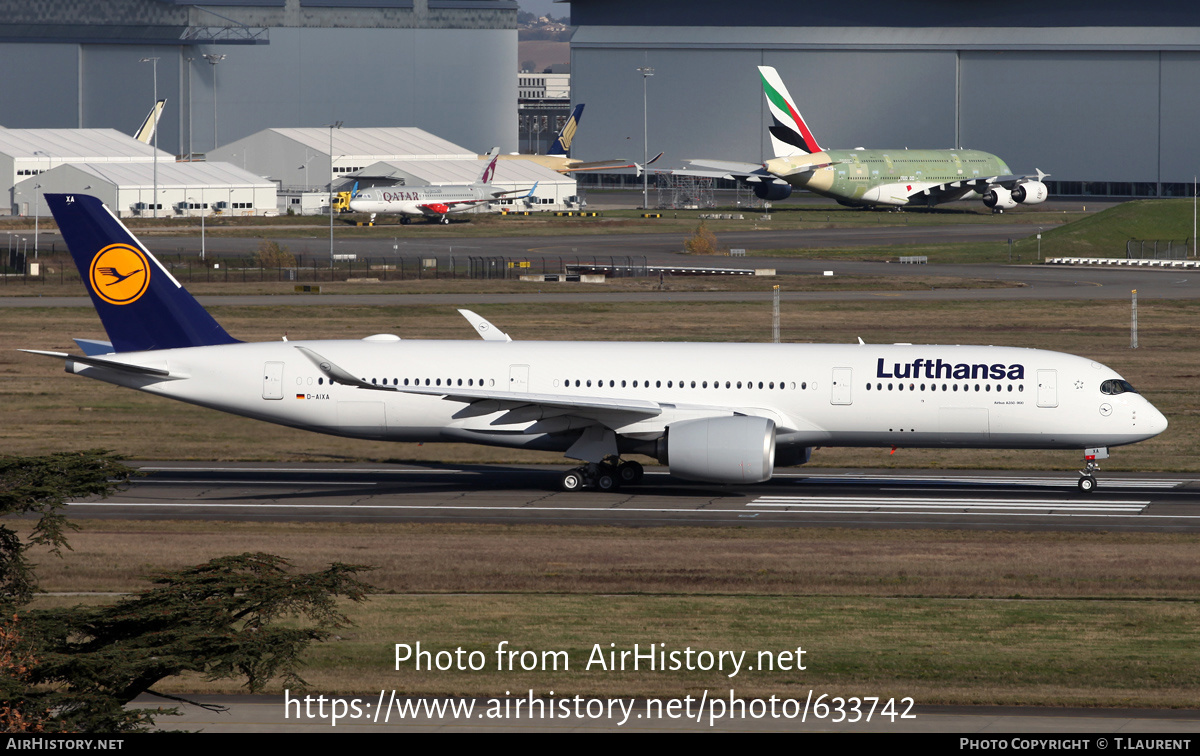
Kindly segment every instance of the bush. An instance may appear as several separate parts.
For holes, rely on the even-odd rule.
[[[287,247],[279,245],[276,241],[264,240],[259,246],[255,258],[259,267],[268,268],[284,268],[295,267],[296,263],[295,257],[288,251]]]
[[[686,240],[684,244],[685,250],[688,254],[705,255],[714,255],[719,254],[717,248],[717,240],[715,236],[707,227],[705,221],[701,221],[693,236]]]

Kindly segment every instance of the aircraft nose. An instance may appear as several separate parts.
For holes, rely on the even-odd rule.
[[[1150,436],[1157,436],[1166,430],[1169,424],[1165,416],[1154,406],[1147,402],[1147,406],[1140,414],[1139,421],[1139,425],[1147,431]]]

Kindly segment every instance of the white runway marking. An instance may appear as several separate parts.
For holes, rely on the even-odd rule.
[[[748,503],[747,507],[803,508],[796,511],[824,511],[837,510],[843,513],[871,513],[890,512],[912,514],[946,514],[952,512],[1027,516],[1043,513],[1055,516],[1099,516],[1140,514],[1150,502],[1129,500],[1067,501],[1054,499],[1014,498],[854,497],[808,496],[765,496]]]
[[[1049,477],[961,476],[946,475],[928,476],[899,476],[879,474],[855,474],[810,476],[798,473],[776,473],[773,478],[802,478],[811,483],[834,483],[850,481],[884,481],[896,483],[932,484],[936,483],[959,484],[966,483],[992,485],[1014,485],[1076,488],[1078,477],[1053,478]],[[1125,488],[1168,489],[1178,487],[1190,481],[1182,479],[1171,479],[1111,478],[1101,477],[1101,485]]]

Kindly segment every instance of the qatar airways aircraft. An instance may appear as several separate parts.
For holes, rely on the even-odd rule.
[[[839,344],[583,342],[515,341],[473,312],[461,311],[483,339],[436,341],[377,334],[360,340],[241,342],[229,335],[97,198],[83,195],[47,194],[47,199],[111,341],[78,341],[85,355],[35,351],[64,361],[67,372],[243,416],[345,437],[413,442],[460,442],[555,451],[585,463],[561,476],[563,489],[609,489],[641,479],[641,466],[619,456],[636,453],[658,458],[678,478],[719,483],[749,483],[770,480],[775,468],[805,463],[816,446],[1082,449],[1087,461],[1078,484],[1086,492],[1095,488],[1096,460],[1107,457],[1107,448],[1151,439],[1167,428],[1165,417],[1116,372],[1085,357],[1014,347]]]
[[[493,191],[491,183],[495,174],[499,148],[494,148],[489,154],[489,160],[474,183],[465,185],[434,185],[409,188],[401,187],[377,187],[361,190],[356,190],[349,203],[350,211],[370,213],[370,222],[374,222],[377,214],[398,214],[402,224],[408,224],[410,216],[424,217],[448,225],[450,213],[464,211],[477,204],[494,202],[499,198],[525,190]],[[531,189],[516,199],[532,197],[537,187],[536,181]]]

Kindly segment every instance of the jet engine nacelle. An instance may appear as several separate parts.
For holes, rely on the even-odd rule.
[[[784,183],[779,183],[775,181],[768,181],[754,184],[754,194],[760,199],[770,201],[778,201],[788,198],[792,192],[792,185]]]
[[[1014,187],[1011,193],[1012,198],[1015,202],[1025,204],[1036,204],[1044,202],[1048,196],[1048,190],[1045,184],[1040,181],[1029,181],[1018,184]]]
[[[767,418],[744,416],[731,416],[685,421],[669,425],[665,439],[665,454],[659,456],[669,467],[671,474],[690,480],[721,483],[753,483],[769,480],[773,473],[775,453],[775,423]]]
[[[1007,189],[1001,186],[994,186],[983,194],[983,204],[989,208],[996,209],[1009,209],[1015,207],[1017,203],[1014,199],[1012,193]]]

